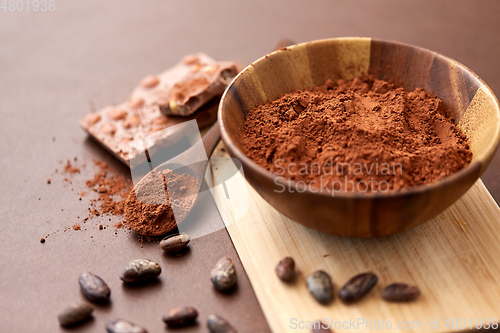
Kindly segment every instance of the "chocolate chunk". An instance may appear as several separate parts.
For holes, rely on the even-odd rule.
[[[145,148],[149,150],[159,141],[176,144],[167,140],[169,133],[160,132],[169,127],[191,120],[196,120],[199,128],[204,128],[214,123],[217,116],[218,100],[212,100],[193,115],[186,117],[166,117],[161,114],[158,106],[146,106],[132,111],[127,109],[128,114],[125,119],[113,120],[111,117],[117,116],[113,112],[115,107],[109,107],[97,112],[102,113],[102,120],[92,126],[88,126],[84,121],[80,121],[80,126],[86,131],[99,143],[112,153],[122,162],[128,165],[130,160],[143,152]],[[148,140],[148,146],[144,147],[146,136]],[[118,106],[125,109],[129,107],[125,105],[120,105]],[[108,123],[114,125],[109,127]],[[152,144],[149,143],[152,139]]]
[[[89,300],[97,302],[105,302],[109,301],[111,291],[107,284],[98,276],[92,273],[88,272],[82,272],[79,277],[79,283],[81,291]]]
[[[234,62],[218,62],[203,53],[191,55],[173,67],[159,75],[145,77],[132,93],[128,100],[118,105],[106,107],[96,112],[88,114],[84,119],[80,121],[80,126],[109,151],[126,164],[146,148],[149,150],[158,141],[164,141],[169,133],[159,132],[166,128],[191,120],[196,120],[200,129],[216,122],[219,97],[237,72]],[[144,147],[145,138],[157,133],[148,139],[148,147]]]
[[[85,303],[81,304],[74,304],[68,307],[58,314],[58,319],[62,327],[68,327],[75,326],[82,323],[88,319],[92,316],[93,308],[91,305]]]
[[[145,259],[138,259],[130,262],[120,276],[121,280],[127,283],[133,283],[143,281],[151,280],[157,278],[161,273],[161,269],[160,265],[153,261]]]
[[[221,96],[227,86],[236,75],[238,70],[233,62],[210,62],[203,59],[203,57],[199,57],[198,61],[191,65],[190,73],[174,84],[169,93],[165,92],[165,96],[168,96],[168,103],[166,99],[160,100],[160,109],[165,116],[176,115],[186,116],[193,113],[203,105],[214,97]]]

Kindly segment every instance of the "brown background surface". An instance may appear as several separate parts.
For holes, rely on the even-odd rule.
[[[68,303],[82,300],[76,278],[82,270],[90,270],[102,276],[113,290],[111,306],[97,308],[93,320],[74,331],[101,332],[107,319],[118,316],[143,324],[152,332],[166,331],[160,317],[172,306],[193,305],[200,310],[200,325],[182,332],[205,332],[205,317],[210,313],[218,313],[230,319],[241,332],[265,332],[269,330],[241,265],[237,262],[240,279],[238,291],[228,296],[213,292],[208,276],[215,261],[222,255],[237,256],[227,233],[223,230],[193,241],[190,251],[180,259],[163,256],[154,243],[141,248],[136,236],[119,229],[117,236],[112,227],[100,232],[97,227],[103,221],[111,225],[118,220],[94,219],[84,225],[88,230],[59,232],[49,236],[45,244],[39,244],[40,237],[79,222],[86,213],[90,196],[79,201],[77,192],[85,189],[84,180],[91,178],[95,170],[91,160],[98,158],[109,162],[125,175],[128,171],[86,136],[76,123],[94,106],[98,108],[123,101],[143,75],[162,72],[189,52],[203,51],[218,59],[237,60],[245,64],[269,52],[280,38],[287,37],[299,42],[329,37],[362,36],[396,40],[432,49],[460,61],[481,76],[496,93],[500,95],[500,2],[496,1],[312,1],[176,1],[88,0],[84,1],[57,1],[55,12],[0,12],[0,168],[2,190],[0,194],[0,332],[56,332],[60,330],[55,314]],[[164,269],[159,283],[140,288],[126,288],[117,277],[127,261],[140,257],[157,260]],[[68,184],[54,170],[62,168],[58,161],[75,158],[88,166]],[[500,168],[500,158],[498,154],[483,179],[496,200],[500,200],[500,182],[496,176]],[[206,209],[204,219],[221,223],[212,201],[201,202]],[[46,185],[47,177],[52,179],[52,185]]]

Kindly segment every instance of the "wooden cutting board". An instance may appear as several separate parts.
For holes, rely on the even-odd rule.
[[[440,215],[412,230],[391,236],[372,239],[351,239],[322,234],[295,223],[275,210],[251,188],[230,158],[212,158],[212,175],[214,184],[221,184],[225,179],[224,186],[214,186],[213,195],[238,253],[248,275],[264,313],[273,332],[311,332],[306,329],[298,329],[299,323],[327,318],[337,325],[333,332],[452,332],[469,330],[476,327],[476,323],[490,321],[494,318],[500,319],[500,209],[480,180],[456,203]],[[336,292],[350,277],[369,270],[379,275],[379,282],[365,298],[353,305],[344,305],[337,297],[332,304],[325,306],[318,304],[309,293],[305,281],[308,275],[321,268],[332,276]],[[418,285],[423,293],[416,302],[403,304],[387,303],[380,298],[380,293],[385,285],[395,282],[404,282]],[[285,256],[292,256],[301,275],[293,285],[284,284],[275,275],[275,265]],[[227,156],[221,143],[213,157]],[[350,324],[359,320],[366,322],[357,326]],[[397,328],[398,324],[408,326],[401,329]],[[388,322],[392,323],[392,328],[387,330]],[[434,323],[434,327],[429,328],[429,322]]]

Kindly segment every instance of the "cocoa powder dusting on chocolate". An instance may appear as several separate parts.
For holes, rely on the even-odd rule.
[[[313,187],[320,187],[319,180],[328,181],[332,184],[336,181],[347,184],[342,191],[358,191],[356,185],[363,181],[387,182],[390,190],[395,191],[436,181],[452,174],[468,165],[473,157],[465,136],[448,116],[443,101],[418,88],[410,92],[369,75],[347,81],[339,80],[335,85],[330,79],[323,86],[287,94],[276,100],[259,106],[249,111],[245,120],[242,145],[247,156],[268,170],[287,179],[303,181]]]

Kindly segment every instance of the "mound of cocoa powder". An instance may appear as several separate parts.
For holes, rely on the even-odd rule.
[[[381,187],[372,186],[371,191],[395,191],[436,181],[452,174],[468,165],[473,157],[465,136],[455,125],[442,101],[420,89],[409,92],[390,83],[366,75],[349,81],[338,80],[337,84],[329,80],[322,86],[303,91],[296,91],[250,110],[246,117],[242,139],[243,148],[248,157],[278,176],[324,190],[365,192],[370,180]]]
[[[190,208],[195,201],[198,190],[197,183],[197,179],[187,174],[177,174],[169,170],[153,170],[144,177],[134,188],[130,193],[125,203],[125,224],[141,235],[146,236],[159,236],[164,235],[176,228],[177,224],[176,220],[183,220],[189,212]]]

